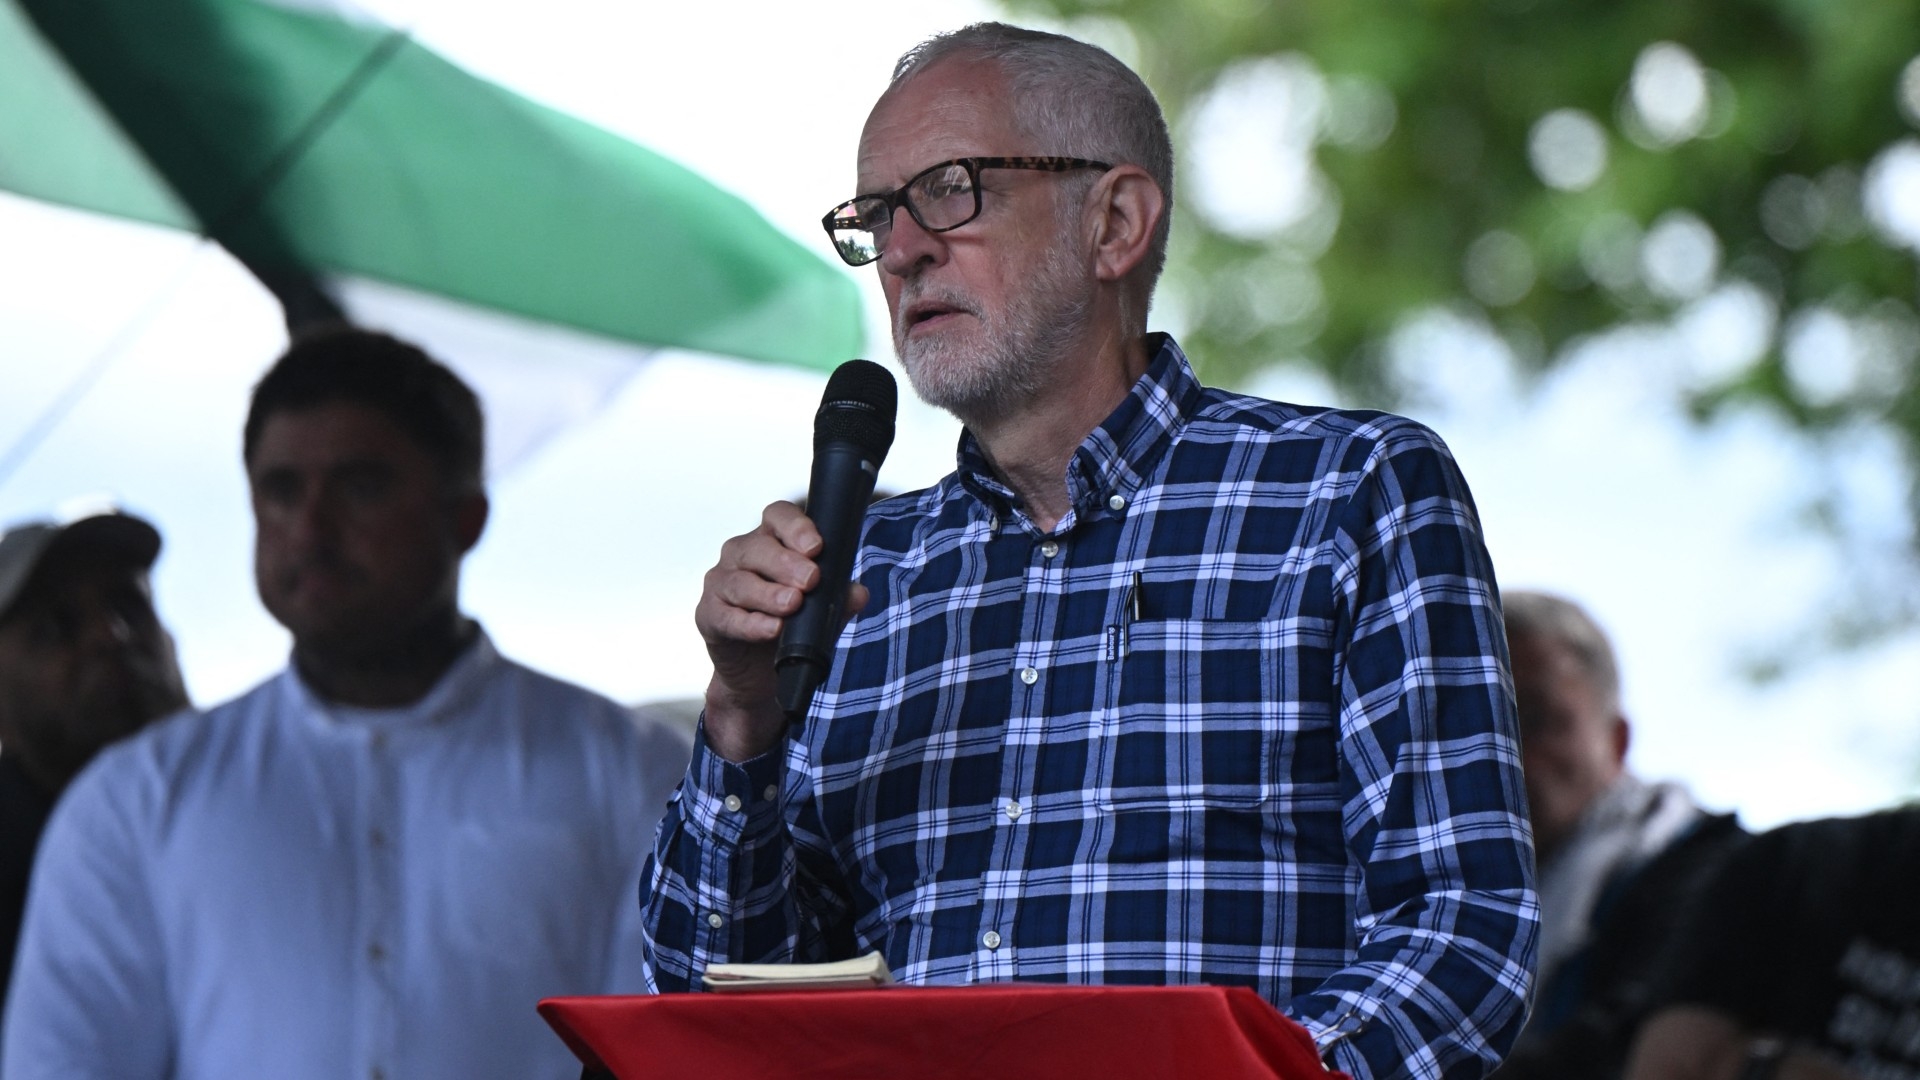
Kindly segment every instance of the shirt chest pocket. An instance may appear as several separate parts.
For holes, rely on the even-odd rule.
[[[1097,726],[1101,764],[1098,803],[1105,810],[1147,809],[1178,810],[1202,806],[1251,806],[1274,798],[1276,744],[1287,737],[1289,711],[1280,693],[1278,668],[1282,642],[1279,621],[1143,620],[1125,628],[1106,676]]]

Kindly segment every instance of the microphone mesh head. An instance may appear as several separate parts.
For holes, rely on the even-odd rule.
[[[861,359],[854,359],[840,365],[831,375],[816,415],[814,442],[816,453],[827,443],[841,442],[855,445],[877,465],[884,460],[894,438],[897,406],[897,388],[893,376],[883,366]]]

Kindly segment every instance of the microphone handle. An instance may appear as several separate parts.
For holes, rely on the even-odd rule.
[[[820,447],[815,454],[808,494],[808,513],[822,537],[822,548],[816,560],[821,579],[804,599],[800,610],[786,621],[776,655],[777,701],[791,723],[803,723],[811,698],[832,667],[833,649],[843,621],[846,595],[865,517],[877,477],[878,466],[858,447],[846,442],[831,442]]]

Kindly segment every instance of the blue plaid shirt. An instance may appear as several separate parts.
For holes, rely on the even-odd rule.
[[[1014,980],[1249,985],[1307,1028],[1335,1066],[1357,1077],[1482,1077],[1518,1034],[1532,978],[1538,912],[1497,590],[1469,493],[1443,443],[1420,424],[1391,415],[1301,408],[1202,388],[1172,339],[1155,336],[1151,367],[1123,404],[1078,448],[1066,475],[1073,510],[1043,535],[964,434],[957,472],[930,490],[885,501],[870,511],[856,572],[873,599],[847,630],[811,718],[782,751],[733,765],[701,745],[661,827],[642,893],[656,988],[689,990],[712,961],[823,961],[878,948],[905,982],[952,983]]]

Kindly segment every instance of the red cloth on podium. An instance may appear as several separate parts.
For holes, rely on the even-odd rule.
[[[1325,1069],[1308,1034],[1249,989],[1214,987],[1116,987],[1003,984],[966,987],[895,987],[887,989],[551,998],[538,1009],[584,1064],[609,1070],[620,1080],[697,1076],[704,1080],[869,1080],[900,1075],[933,1080],[990,1077],[996,1080],[1061,1080],[1075,1077],[1216,1080],[1298,1080],[1344,1076]]]

